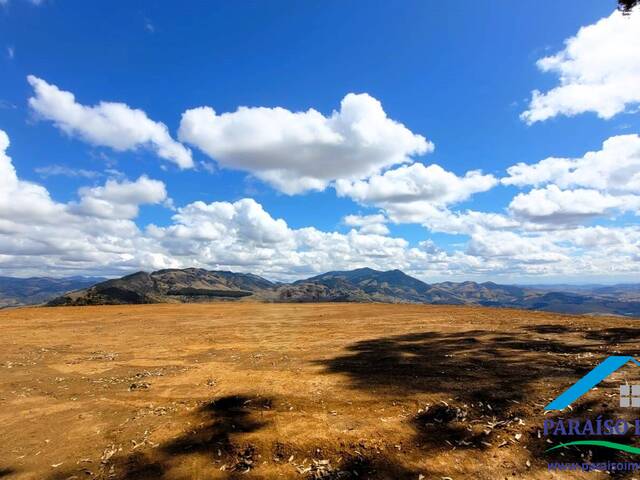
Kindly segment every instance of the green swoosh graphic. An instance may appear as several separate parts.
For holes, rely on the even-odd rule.
[[[640,448],[635,447],[628,445],[608,441],[588,440],[583,440],[581,441],[574,441],[557,445],[546,450],[547,452],[563,447],[578,445],[596,446],[603,447],[626,452],[634,454],[640,454]]]

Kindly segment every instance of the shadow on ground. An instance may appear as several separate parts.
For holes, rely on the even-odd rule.
[[[162,446],[162,451],[169,455],[181,455],[187,453],[215,453],[219,456],[238,455],[238,447],[232,442],[231,435],[241,436],[243,434],[254,432],[264,427],[267,423],[254,417],[256,412],[272,409],[273,402],[270,398],[256,397],[252,398],[244,396],[226,396],[218,399],[202,406],[199,411],[201,417],[205,418],[205,424],[198,428],[173,440]],[[251,457],[251,451],[243,452],[246,458]],[[242,469],[242,465],[238,465],[237,469]]]
[[[583,329],[574,327],[570,325],[552,324],[542,324],[528,327],[524,330],[544,335],[549,334],[572,334],[590,340],[601,342],[607,345],[623,345],[629,343],[634,343],[640,340],[640,328],[624,327],[619,327],[600,329]]]
[[[203,455],[208,459],[206,468],[216,473],[216,478],[234,479],[267,478],[260,471],[260,464],[265,460],[283,462],[294,452],[278,441],[268,448],[262,449],[248,441],[244,436],[267,427],[270,423],[261,419],[261,413],[272,409],[275,403],[271,398],[234,395],[219,398],[201,406],[195,416],[198,426],[154,448],[127,454],[117,454],[102,462],[97,472],[86,469],[59,471],[46,480],[63,480],[83,478],[122,480],[164,480],[184,478],[184,471],[179,469],[181,462],[194,455]],[[295,478],[333,480],[344,479],[415,480],[419,474],[384,455],[368,456],[355,452],[341,452],[339,459],[332,464],[324,460],[321,447],[305,452],[295,451],[297,458],[308,458],[304,465],[288,464],[286,471]],[[198,470],[201,478],[209,478],[206,472]]]
[[[597,330],[581,330],[571,325],[546,325],[527,326],[510,332],[478,329],[460,332],[421,332],[360,341],[349,346],[344,354],[317,361],[326,372],[346,375],[352,387],[382,396],[387,400],[415,394],[434,395],[430,402],[406,420],[415,432],[407,445],[419,452],[417,456],[430,462],[442,453],[457,451],[479,454],[485,469],[499,455],[521,463],[516,470],[522,475],[546,469],[546,461],[626,461],[632,457],[605,449],[568,448],[548,453],[549,444],[540,436],[546,403],[614,351],[631,355],[640,336],[640,328],[613,328]],[[277,470],[300,479],[415,479],[426,471],[414,471],[403,463],[405,452],[362,454],[348,448],[336,453],[330,464],[313,450],[294,451],[286,439],[276,439],[274,444],[258,445],[251,442],[252,434],[270,426],[268,411],[279,408],[277,399],[244,395],[234,395],[215,399],[202,405],[194,414],[193,425],[180,435],[157,446],[126,454],[117,453],[102,463],[92,478],[122,480],[166,480],[184,477],[184,466],[192,456],[204,456],[217,478],[265,478],[260,467],[266,460]],[[614,399],[599,399],[592,402],[580,402],[573,412],[563,412],[551,418],[614,416],[619,414]],[[85,478],[81,470],[58,472],[47,480],[60,480],[72,477]],[[309,461],[302,466],[288,460],[294,453],[296,458],[308,457]],[[633,444],[631,438],[618,439]],[[523,458],[531,461],[525,468]]]
[[[137,452],[127,455],[116,455],[103,461],[99,472],[91,472],[92,478],[106,478],[122,480],[152,480],[168,478],[171,469],[183,458],[190,455],[201,454],[209,455],[216,463],[218,469],[222,464],[227,478],[234,478],[238,475],[248,473],[255,465],[255,447],[243,441],[242,435],[263,429],[267,423],[255,417],[259,412],[270,409],[273,401],[269,398],[234,395],[219,398],[201,406],[195,414],[198,426],[148,452]],[[58,480],[69,478],[78,472],[58,472],[49,479]]]
[[[391,395],[419,393],[443,394],[465,402],[483,402],[495,409],[503,408],[515,401],[532,400],[529,396],[529,387],[536,381],[561,377],[579,378],[591,368],[593,361],[584,358],[580,362],[566,356],[590,353],[603,353],[595,342],[566,341],[554,334],[555,339],[525,332],[518,334],[484,330],[474,330],[464,332],[448,333],[424,332],[366,340],[350,345],[346,354],[316,362],[324,367],[326,372],[346,374],[355,388]]]
[[[610,354],[634,354],[640,334],[640,328],[579,329],[571,325],[546,324],[521,328],[519,332],[505,332],[489,330],[474,330],[453,333],[423,332],[365,340],[349,345],[345,354],[316,362],[328,372],[346,375],[354,388],[397,398],[413,394],[432,394],[437,400],[421,409],[408,421],[415,431],[414,442],[430,455],[445,451],[462,450],[488,451],[516,445],[531,451],[529,468],[546,468],[546,461],[611,461],[632,460],[629,455],[602,448],[573,448],[544,454],[549,445],[539,434],[544,416],[544,405]],[[594,418],[598,415],[616,418],[615,399],[600,398],[597,403],[584,403],[571,414],[572,418]],[[621,442],[634,443],[628,438],[618,438]],[[615,385],[605,382],[602,387]]]

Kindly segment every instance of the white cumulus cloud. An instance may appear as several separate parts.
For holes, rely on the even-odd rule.
[[[347,196],[359,202],[381,204],[423,201],[436,205],[445,205],[466,200],[475,193],[483,192],[489,190],[499,182],[493,175],[486,175],[479,171],[469,171],[462,178],[450,172],[435,164],[426,166],[421,163],[414,164],[399,167],[371,177],[365,180],[337,180],[336,185],[336,190],[339,196]]]
[[[367,177],[393,165],[409,162],[411,156],[424,154],[433,150],[433,144],[387,116],[379,101],[369,95],[350,93],[343,98],[339,112],[335,111],[328,117],[313,109],[302,112],[293,112],[283,108],[241,107],[234,112],[218,114],[210,107],[200,107],[184,111],[179,131],[180,140],[195,146],[214,159],[223,167],[247,171],[285,193],[294,194],[312,190],[324,190],[331,181],[338,179]]]
[[[518,218],[528,221],[561,225],[566,224],[575,224],[596,216],[611,216],[621,212],[637,212],[640,207],[640,136],[633,134],[612,137],[604,141],[601,150],[588,152],[584,156],[577,158],[566,158],[550,157],[534,164],[517,163],[507,169],[508,176],[501,179],[502,184],[521,187],[532,186],[537,187],[527,193],[521,193],[514,197],[509,206],[509,211]]]
[[[380,235],[385,235],[389,234],[389,228],[384,224],[388,221],[385,216],[381,214],[375,214],[371,215],[348,215],[344,217],[343,221],[345,225],[357,228],[360,233],[370,233]]]
[[[65,133],[77,136],[94,145],[109,147],[117,151],[134,150],[138,148],[149,148],[162,158],[174,163],[181,169],[194,167],[190,150],[172,138],[165,124],[151,120],[141,109],[134,109],[123,103],[103,102],[93,106],[83,105],[77,102],[73,94],[30,74],[27,78],[34,91],[34,95],[29,100],[30,107],[39,117],[51,121]]]
[[[56,221],[56,217],[64,210],[61,206],[52,201],[47,190],[40,185],[19,179],[11,159],[7,153],[10,143],[9,137],[4,131],[0,130],[0,219],[3,219],[4,230],[10,230],[10,224],[14,224],[14,220],[22,222],[28,221],[49,223]]]
[[[507,169],[508,176],[501,180],[503,184],[521,186],[531,185],[538,186],[553,183],[563,188],[580,187],[597,189],[611,193],[635,193],[640,192],[640,136],[635,134],[612,137],[604,141],[601,150],[588,152],[581,158],[561,158],[551,157],[531,165],[519,163]]]
[[[163,182],[151,179],[143,175],[135,181],[119,181],[112,179],[107,180],[104,186],[80,188],[80,202],[75,211],[80,214],[98,217],[131,219],[137,217],[139,206],[145,204],[158,204],[165,200],[167,196],[165,186]]]
[[[534,222],[563,223],[577,223],[594,216],[604,215],[612,210],[633,211],[640,208],[640,196],[632,195],[615,196],[602,193],[597,190],[585,189],[561,190],[557,185],[549,185],[542,189],[534,189],[527,193],[521,193],[514,197],[509,206],[509,210],[517,217],[521,217]]]
[[[565,48],[554,55],[542,58],[536,63],[540,71],[558,74],[559,85],[546,92],[533,91],[528,110],[521,114],[521,119],[530,124],[560,115],[572,116],[586,112],[595,112],[600,118],[607,119],[636,106],[640,103],[640,16],[640,8],[636,8],[632,15],[624,15],[617,11],[591,25],[582,27],[575,36],[565,40]]]

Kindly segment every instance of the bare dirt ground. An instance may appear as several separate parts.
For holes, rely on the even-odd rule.
[[[640,325],[630,319],[577,317],[488,308],[365,304],[282,304],[220,303],[204,304],[15,309],[0,312],[0,479],[223,479],[242,478],[413,479],[610,478],[606,473],[551,473],[546,462],[632,458],[578,448],[545,454],[549,444],[540,434],[546,403],[610,354],[637,353]],[[621,373],[576,404],[571,415],[616,413],[617,386],[627,373]]]

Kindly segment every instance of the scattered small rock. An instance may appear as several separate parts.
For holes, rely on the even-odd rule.
[[[139,390],[144,389],[148,389],[151,385],[150,383],[146,382],[133,382],[129,387],[129,391]]]

